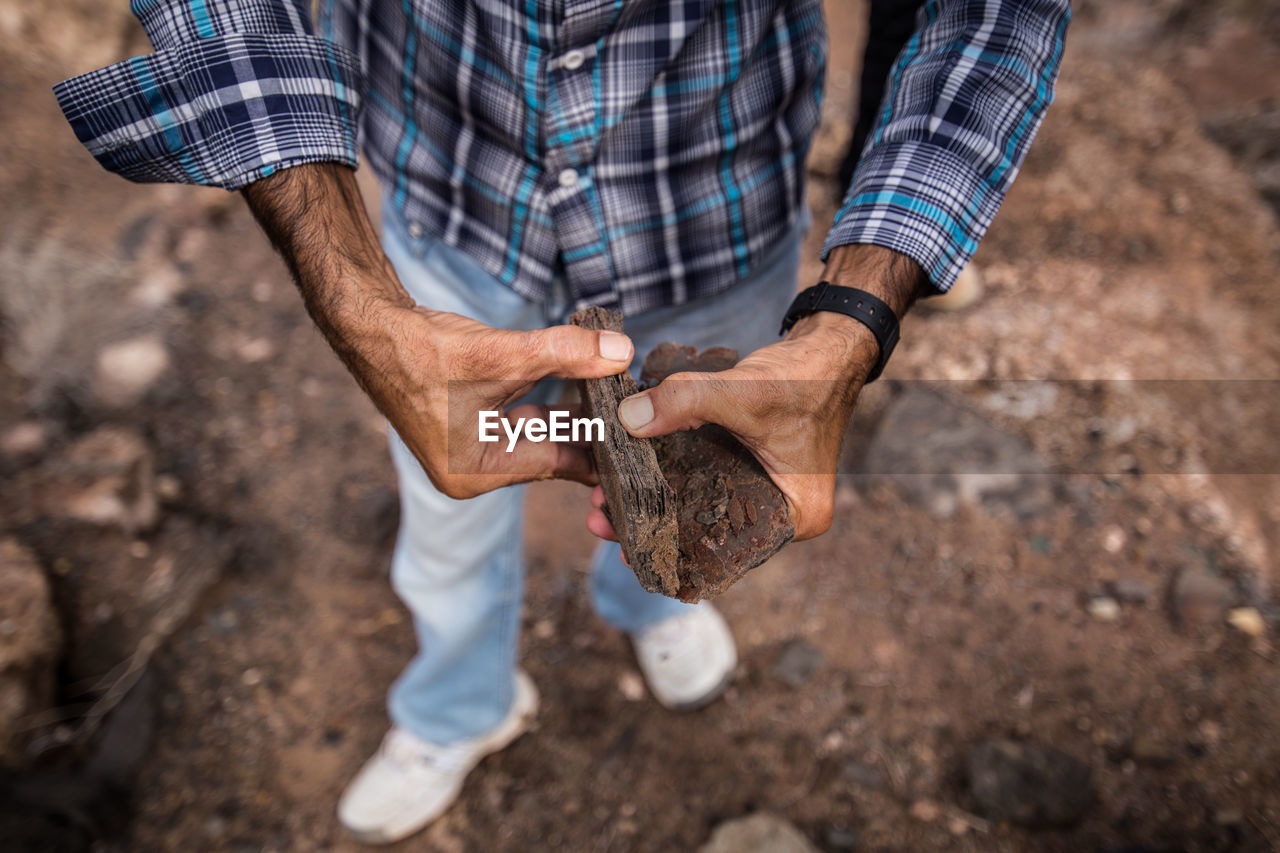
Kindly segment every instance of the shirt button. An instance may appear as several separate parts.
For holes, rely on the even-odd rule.
[[[579,180],[579,174],[575,169],[567,168],[559,173],[558,180],[561,187],[567,188],[571,188],[576,186]]]
[[[582,50],[573,50],[564,55],[563,61],[563,67],[571,71],[576,70],[582,66],[585,60],[585,56]]]
[[[410,236],[415,239],[421,238],[424,232],[422,226],[416,222],[409,223],[408,230]]]

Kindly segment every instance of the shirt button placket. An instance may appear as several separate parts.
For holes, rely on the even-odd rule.
[[[578,171],[572,168],[566,168],[559,173],[558,180],[561,187],[567,188],[573,188],[577,186],[580,178]]]

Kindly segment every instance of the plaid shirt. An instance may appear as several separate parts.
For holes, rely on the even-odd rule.
[[[791,228],[804,206],[804,159],[820,114],[826,40],[820,0],[323,0],[317,35],[312,35],[308,0],[132,0],[157,52],[59,83],[55,93],[76,134],[103,166],[135,181],[175,181],[239,188],[284,167],[321,160],[357,164],[357,133],[368,161],[416,233],[432,233],[466,252],[505,284],[533,299],[544,298],[559,267],[579,303],[615,307],[629,313],[716,294],[750,271]],[[1069,16],[1069,0],[929,0],[890,77],[880,118],[825,246],[870,242],[904,252],[922,265],[938,290],[946,290],[972,254],[998,208],[1050,101]]]

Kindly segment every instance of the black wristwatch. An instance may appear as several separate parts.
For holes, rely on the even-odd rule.
[[[858,289],[832,285],[828,282],[823,281],[799,293],[792,303],[783,320],[779,334],[785,334],[801,318],[818,311],[830,311],[846,315],[868,327],[875,337],[879,346],[879,359],[867,379],[868,383],[880,376],[898,341],[899,335],[899,322],[891,308],[876,296]]]

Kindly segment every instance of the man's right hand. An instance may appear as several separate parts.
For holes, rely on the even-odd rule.
[[[477,436],[478,411],[504,409],[543,377],[594,378],[622,372],[630,363],[634,347],[624,335],[565,326],[522,332],[495,329],[459,315],[416,306],[401,284],[376,239],[351,170],[333,163],[293,167],[250,185],[244,192],[249,205],[292,270],[312,318],[369,396],[414,454],[436,487],[452,498],[467,498],[510,484],[557,477],[593,484],[596,476],[587,448],[564,443],[519,441],[512,452],[506,452],[506,442],[480,443]],[[538,407],[517,407],[510,417],[546,416]]]

